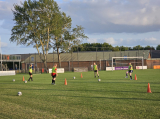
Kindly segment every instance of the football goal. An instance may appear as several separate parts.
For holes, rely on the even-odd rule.
[[[117,69],[120,68],[123,70],[123,69],[127,69],[129,63],[131,63],[134,69],[136,69],[136,66],[142,66],[142,70],[143,69],[144,63],[144,58],[142,57],[112,57],[112,70],[113,72],[113,67],[115,67],[115,71],[117,67]]]

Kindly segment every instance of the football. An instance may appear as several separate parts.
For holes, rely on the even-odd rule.
[[[13,79],[13,82],[15,82],[15,79]]]
[[[17,95],[20,96],[22,95],[22,92],[19,91]]]
[[[98,82],[102,81],[100,80],[102,79],[98,79]]]
[[[24,81],[24,83],[27,83],[27,81]]]
[[[75,77],[72,78],[75,79]]]

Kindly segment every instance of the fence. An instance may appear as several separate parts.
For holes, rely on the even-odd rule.
[[[46,59],[46,61],[47,67],[46,65],[47,71],[50,67],[51,69],[56,62],[58,66],[65,69],[65,71],[72,71],[75,69],[73,68],[87,67],[89,71],[92,71],[93,69],[93,63],[95,62],[100,70],[106,70],[106,67],[111,67],[112,65],[112,57],[124,57],[124,59],[118,60],[119,59],[114,60],[114,66],[128,66],[128,64],[130,61],[133,65],[134,69],[136,69],[136,66],[142,66],[142,64],[140,60],[138,59],[126,59],[126,57],[143,57],[144,59],[144,66],[147,66],[148,69],[153,69],[155,65],[160,65],[160,50],[134,50],[114,51],[109,49],[111,48],[97,47],[90,47],[92,48],[87,47],[88,51],[78,51],[81,49],[77,47],[77,48],[78,49],[73,52],[65,52],[61,51],[60,57],[61,63],[59,63],[58,56],[55,50],[53,50],[47,54]],[[19,54],[21,57],[21,64],[17,66],[20,67],[20,71],[18,72],[28,73],[29,65],[29,64],[33,64],[33,73],[38,73],[45,72],[45,63],[42,61],[45,61],[45,60],[42,53],[41,52],[39,56],[37,53],[31,53],[33,54],[27,53],[29,54]],[[13,64],[11,64],[7,63],[9,68],[11,69],[14,68]],[[3,61],[3,64],[7,62]],[[18,62],[14,62],[15,64]]]

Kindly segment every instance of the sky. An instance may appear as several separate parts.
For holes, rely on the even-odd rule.
[[[84,29],[85,36],[89,36],[87,40],[83,40],[82,43],[103,43],[105,42],[110,44],[113,46],[120,46],[133,47],[139,45],[144,47],[148,45],[155,47],[160,44],[160,0],[55,0],[58,4],[62,11],[72,18],[72,26],[81,25]],[[35,53],[38,51],[31,46],[17,45],[16,43],[10,42],[11,30],[14,25],[13,16],[12,9],[13,11],[13,4],[19,4],[25,0],[0,0],[0,28],[1,48],[2,54],[14,54]]]

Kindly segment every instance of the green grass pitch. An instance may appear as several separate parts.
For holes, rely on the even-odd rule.
[[[14,76],[0,76],[0,119],[6,119],[10,118],[15,119],[72,119],[160,119],[160,70],[147,69],[149,70],[134,70],[133,75],[133,79],[136,73],[137,77],[137,80],[125,79],[125,71],[99,71],[101,82],[98,82],[98,78],[94,78],[93,72],[82,72],[83,78],[81,78],[81,73],[77,73],[69,72],[63,74],[59,74],[56,80],[56,85],[51,85],[51,79],[52,79],[50,74],[33,74],[33,82],[29,82],[25,83],[22,81],[23,75],[26,81],[30,76],[26,74],[18,74]],[[150,85],[152,93],[147,93],[148,82]],[[18,91],[22,91],[22,96],[17,96]],[[68,85],[64,85],[65,77],[67,80]],[[76,79],[72,79],[75,75]],[[15,78],[15,82],[11,81]]]

